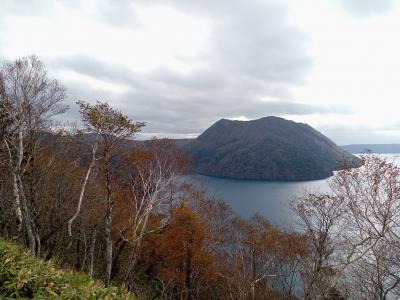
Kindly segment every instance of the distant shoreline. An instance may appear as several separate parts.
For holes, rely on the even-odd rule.
[[[395,154],[399,153],[400,155],[400,144],[348,144],[350,145],[345,145],[339,146],[343,149],[348,152],[352,154],[365,154],[369,153],[382,154]]]

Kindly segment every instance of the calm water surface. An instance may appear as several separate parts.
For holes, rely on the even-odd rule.
[[[325,192],[329,191],[327,179],[323,180],[296,182],[269,182],[245,180],[240,180],[224,179],[198,175],[195,175],[191,177],[206,182],[209,194],[224,200],[232,207],[235,213],[244,218],[248,218],[257,213],[265,217],[276,225],[287,226],[293,225],[295,218],[291,210],[290,205],[295,196],[300,196],[307,192],[317,192],[315,191]],[[399,159],[398,154],[379,154],[381,156],[398,163]]]
[[[277,225],[291,225],[295,219],[291,210],[290,205],[295,196],[298,196],[307,192],[318,191],[324,192],[328,190],[327,180],[323,180],[299,182],[269,182],[245,180],[224,179],[198,175],[192,177],[206,183],[208,192],[211,195],[224,200],[231,206],[235,213],[244,218],[248,218],[257,213],[265,217],[273,223]]]

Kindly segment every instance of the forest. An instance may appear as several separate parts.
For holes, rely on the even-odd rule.
[[[155,138],[142,142],[134,141],[137,134],[146,126],[146,122],[134,120],[106,102],[75,99],[82,120],[76,124],[62,124],[57,117],[67,111],[66,88],[48,73],[44,64],[35,55],[11,61],[3,61],[0,66],[0,236],[25,245],[33,255],[47,260],[56,258],[61,266],[84,272],[106,284],[122,285],[139,299],[395,299],[400,297],[400,168],[391,162],[374,155],[362,156],[363,166],[359,168],[342,168],[329,179],[330,193],[309,192],[290,200],[298,222],[291,228],[276,227],[259,214],[247,219],[239,218],[225,202],[210,196],[205,185],[186,182],[185,177],[191,170],[190,158],[179,151],[172,140]]]

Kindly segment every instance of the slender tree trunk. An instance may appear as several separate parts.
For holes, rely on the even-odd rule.
[[[191,281],[192,273],[191,275],[192,269],[191,270],[192,264],[192,254],[190,250],[191,249],[188,249],[186,255],[186,264],[185,277],[186,293],[187,297],[186,298],[187,300],[191,300],[192,298],[192,290]]]
[[[28,244],[31,252],[33,256],[39,255],[40,251],[40,246],[37,250],[37,240],[39,240],[37,231],[35,232],[33,220],[31,214],[30,208],[28,205],[26,197],[25,197],[23,184],[21,176],[21,169],[24,153],[23,134],[22,130],[19,130],[18,135],[18,139],[16,145],[14,145],[16,152],[14,158],[10,148],[7,142],[5,141],[9,154],[10,161],[13,171],[13,186],[15,202],[17,218],[21,218],[23,224],[26,230],[28,240]]]
[[[89,180],[91,172],[95,164],[96,160],[96,155],[98,146],[98,142],[97,139],[94,145],[93,144],[92,153],[92,157],[91,162],[86,173],[86,175],[84,181],[82,185],[78,202],[77,208],[75,213],[68,222],[68,232],[70,237],[72,237],[72,224],[76,218],[77,218],[80,213],[87,184]]]
[[[86,264],[88,253],[87,240],[86,235],[84,230],[82,230],[83,240],[83,260],[80,269],[82,272],[86,268]]]
[[[18,133],[18,139],[16,145],[13,146],[15,150],[15,155],[12,154],[9,144],[5,140],[5,143],[9,153],[10,164],[13,170],[13,189],[15,201],[16,212],[17,218],[21,220],[26,230],[27,237],[30,250],[33,255],[38,255],[37,250],[37,243],[38,235],[35,231],[33,227],[33,220],[31,214],[30,208],[28,205],[26,197],[25,198],[23,183],[21,177],[21,167],[23,159],[24,153],[23,134],[21,130]]]
[[[112,243],[112,238],[111,234],[112,228],[112,219],[111,215],[112,211],[112,206],[111,199],[108,199],[107,207],[106,226],[106,283],[109,284],[111,279],[112,265],[113,250]]]
[[[127,272],[125,278],[125,284],[127,285],[130,290],[132,290],[133,270],[136,263],[138,249],[138,245],[140,242],[140,240],[138,240],[136,246],[135,244],[131,253],[128,265]]]
[[[30,209],[28,206],[27,200],[24,194],[22,183],[22,181],[19,175],[17,175],[18,189],[20,197],[21,203],[21,210],[23,218],[23,223],[27,234],[29,247],[32,254],[32,255],[37,256],[40,254],[40,248],[38,243],[37,242],[39,239],[38,234],[36,231],[30,211]]]
[[[17,235],[12,239],[18,239],[19,234],[22,228],[23,222],[23,218],[21,208],[20,199],[18,189],[18,185],[17,178],[15,173],[14,171],[13,178],[13,186],[14,202],[15,210],[17,221]]]
[[[141,246],[141,242],[144,235],[145,231],[144,231],[147,225],[149,214],[146,214],[142,227],[139,234],[136,238],[129,262],[127,272],[127,274],[125,278],[125,282],[129,288],[130,286],[131,288],[131,283],[132,279],[133,271],[135,267],[139,251]]]
[[[109,284],[111,279],[112,267],[113,255],[112,232],[112,217],[113,203],[111,187],[110,164],[111,163],[110,158],[110,154],[108,150],[106,150],[105,157],[105,168],[106,190],[107,195],[106,202],[106,222],[105,226],[106,236],[106,283]]]
[[[255,300],[256,296],[255,295],[256,275],[256,263],[255,254],[255,250],[253,250],[252,257],[252,274],[251,291],[251,296],[252,300]]]
[[[18,187],[17,173],[19,169],[18,166],[18,162],[20,161],[17,162],[17,166],[14,166],[13,157],[9,144],[6,139],[4,139],[4,143],[7,149],[7,151],[9,156],[9,160],[10,166],[12,170],[13,180],[13,187],[14,203],[14,207],[16,215],[17,221],[17,235],[12,239],[18,239],[19,234],[22,228],[23,222],[23,217],[21,209],[20,199]]]
[[[80,268],[80,234],[76,240],[77,244],[76,242],[76,256],[77,254],[76,259],[76,269],[79,270]]]
[[[125,240],[120,239],[116,244],[116,246],[113,251],[114,252],[113,257],[112,271],[111,276],[111,280],[114,278],[120,269],[119,264],[119,259],[127,243]]]
[[[94,259],[94,254],[96,239],[97,230],[95,227],[92,234],[92,240],[89,252],[90,259],[89,270],[89,274],[91,278],[93,277],[93,273]]]

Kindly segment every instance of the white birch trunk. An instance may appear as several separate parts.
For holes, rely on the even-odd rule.
[[[80,213],[87,184],[89,180],[91,172],[95,164],[96,160],[96,155],[98,146],[98,142],[97,139],[94,145],[93,144],[92,153],[92,159],[87,171],[84,181],[82,185],[78,202],[77,208],[75,213],[68,222],[68,232],[70,237],[72,237],[72,225],[74,221],[78,216]],[[71,244],[67,247],[69,248]]]

